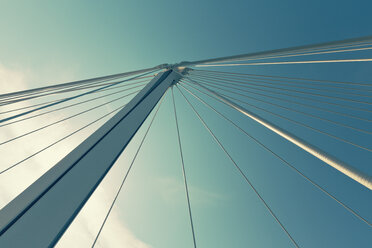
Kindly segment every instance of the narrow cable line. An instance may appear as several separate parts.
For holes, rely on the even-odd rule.
[[[34,88],[29,90],[24,90],[2,94],[0,94],[0,100],[14,98],[22,96],[32,95],[44,92],[48,92],[56,90],[57,91],[61,89],[67,89],[75,87],[79,87],[87,85],[93,85],[99,83],[125,78],[131,76],[137,75],[145,71],[151,71],[155,72],[160,69],[149,69],[120,74],[112,75],[96,78],[87,79],[73,82],[58,84],[51,85],[38,88]]]
[[[99,86],[100,85],[106,85],[116,83],[114,82],[105,83],[99,82],[92,82],[92,83],[81,85],[73,86],[67,86],[67,89],[63,88],[44,90],[40,92],[36,91],[36,92],[27,93],[19,95],[13,96],[8,97],[0,101],[0,106],[2,106],[28,100],[45,96],[48,96],[56,94],[67,93],[82,90],[88,88],[94,88]],[[103,82],[112,81],[110,80],[104,80]]]
[[[367,46],[372,44],[370,41],[365,41],[363,42],[355,42],[348,44],[339,45],[335,45],[319,48],[307,49],[301,50],[302,52],[309,51],[307,52],[316,51],[320,51],[329,49],[332,50],[338,49],[351,48],[356,47]]]
[[[225,148],[206,123],[188,99],[179,88],[176,84],[178,89],[189,105],[193,111],[197,116],[202,123],[203,125],[208,131],[211,135],[215,141],[228,157],[231,160],[235,167],[249,185],[251,188],[259,198],[269,212],[287,235],[291,241],[294,245],[294,246],[298,248],[299,246],[287,230],[274,213],[270,207],[262,197],[260,194],[238,165]]]
[[[295,98],[308,100],[316,103],[319,102],[324,103],[329,105],[333,105],[338,107],[347,108],[353,110],[368,112],[372,112],[366,109],[362,109],[349,106],[341,104],[333,103],[325,101],[312,99],[313,98],[302,97],[294,95],[287,94],[285,93],[281,93],[273,91],[256,88],[252,88],[252,90],[254,90],[266,92],[271,94],[275,94],[281,96],[287,96]],[[252,94],[258,95],[259,93],[252,91],[229,86],[223,84],[213,83],[208,82],[203,80],[194,80],[205,85],[229,92],[236,94],[238,94],[246,97],[246,95],[245,94],[237,93],[232,90],[237,90],[240,92],[246,92]],[[363,117],[357,117],[359,118],[371,121],[370,119],[366,119]],[[222,87],[220,86],[224,87],[226,88],[220,88]]]
[[[158,106],[154,114],[146,131],[139,145],[135,154],[127,171],[118,189],[116,194],[104,219],[97,234],[91,247],[92,248],[94,247],[99,237],[108,218],[114,206],[119,195],[128,176],[140,150],[145,140],[154,120],[158,112],[167,92],[162,96],[162,97],[159,102]]]
[[[329,122],[334,124],[337,125],[357,131],[369,134],[372,134],[372,132],[362,129],[357,128],[352,126],[346,125],[342,123],[335,121],[329,120],[331,119],[324,118],[301,111],[288,107],[283,106],[279,104],[277,104],[263,100],[251,96],[245,95],[243,95],[244,97],[269,104],[284,109],[294,112],[300,113],[307,116],[314,118],[319,119],[323,121]],[[235,92],[234,93],[235,95]]]
[[[278,126],[271,122],[236,103],[223,96],[216,92],[200,84],[195,81],[191,81],[196,85],[215,96],[229,105],[230,107],[266,128],[268,129],[307,152],[319,159],[340,172],[364,186],[369,189],[372,189],[372,177],[364,172],[342,161],[328,153],[304,140],[292,133]]]
[[[372,132],[362,129],[357,128],[352,126],[346,125],[342,123],[325,118],[321,117],[311,114],[292,108],[283,106],[279,104],[277,104],[263,100],[254,97],[243,95],[247,98],[252,99],[256,101],[262,102],[270,105],[284,109],[292,112],[299,113],[306,116],[317,119],[327,122],[346,128],[371,135],[372,133]]]
[[[279,100],[281,101],[299,105],[314,109],[323,111],[335,114],[349,118],[351,118],[368,122],[372,122],[372,119],[367,119],[352,115],[343,113],[341,112],[335,111],[328,109],[312,105],[306,104],[292,100],[285,99],[273,96],[266,95],[261,93],[254,92],[247,90],[245,91],[247,92],[254,95],[262,96],[266,98]],[[244,94],[238,93],[230,90],[226,90],[225,91],[248,98],[248,96]],[[216,86],[214,87],[223,90],[222,88]]]
[[[279,58],[274,56],[282,56],[284,57],[289,55],[290,56],[300,56],[297,54],[305,53],[310,55],[312,55],[308,53],[317,52],[321,52],[326,51],[324,52],[330,51],[330,53],[334,53],[341,49],[352,49],[356,47],[359,47],[368,46],[372,44],[371,42],[361,42],[357,43],[346,45],[329,46],[320,48],[316,48],[304,49],[298,50],[294,52],[292,50],[291,52],[277,53],[274,55],[255,56],[248,58],[229,59],[227,60],[221,61],[225,63],[228,62],[236,62],[241,61],[256,60],[260,59]],[[215,63],[219,63],[217,62],[211,62],[211,64]]]
[[[349,39],[340,41],[332,42],[320,43],[316,44],[299,46],[270,50],[263,51],[245,54],[236,55],[224,57],[214,58],[190,62],[184,62],[180,63],[180,66],[195,66],[208,64],[215,63],[223,63],[227,61],[231,61],[245,59],[261,57],[266,56],[272,56],[291,53],[297,53],[310,50],[323,48],[326,49],[331,47],[335,47],[339,45],[342,46],[350,45],[363,42],[370,42],[372,37],[368,37],[364,37],[355,39]]]
[[[372,87],[372,84],[368,84],[351,82],[332,81],[328,80],[311,79],[298,77],[292,77],[276,76],[270,75],[254,74],[240,73],[232,72],[220,71],[208,70],[204,70],[192,69],[192,71],[203,72],[203,73],[208,72],[212,73],[225,74],[233,75],[238,76],[253,76],[257,77],[274,78],[303,81],[314,82],[324,83],[335,84],[344,84],[348,85],[361,86]]]
[[[191,70],[188,75],[194,76],[192,75],[206,76],[214,76],[220,78],[234,79],[245,80],[250,80],[254,79],[258,82],[268,82],[263,80],[268,80],[271,82],[280,82],[276,84],[284,84],[299,85],[319,87],[339,89],[343,90],[354,91],[360,91],[364,93],[368,92],[372,92],[372,89],[367,89],[362,87],[372,87],[372,84],[363,84],[359,85],[358,83],[351,84],[347,84],[353,87],[349,87],[346,87],[337,85],[334,81],[323,82],[323,80],[307,80],[296,78],[283,77],[277,76],[262,75],[254,74],[245,74],[239,75],[242,73],[232,73],[215,71],[218,73],[213,73],[213,71],[195,70]],[[317,89],[308,87],[306,88],[313,89]],[[351,88],[355,87],[359,88]]]
[[[124,87],[137,84],[143,82],[147,82],[150,80],[148,79],[143,80],[139,81],[136,81],[140,78],[133,80],[130,81],[135,81],[137,82],[123,84],[115,87],[111,87],[93,92],[90,94],[94,94],[99,93],[109,90],[111,90],[117,88]],[[44,94],[46,95],[41,95],[24,99],[17,101],[8,102],[3,104],[0,104],[0,107],[15,103],[19,103],[23,101],[36,99],[36,98],[44,96],[49,96],[49,94]],[[99,86],[86,86],[86,87],[75,90],[60,92],[62,93],[66,93],[73,92],[78,90],[82,90],[91,88],[95,88]],[[113,82],[101,84],[102,86],[105,85],[111,85],[122,82],[123,81],[117,81]],[[1,112],[0,114],[5,113],[12,112],[16,110],[25,109],[29,107],[22,107],[24,108],[19,108],[14,110],[4,111],[6,112]],[[64,98],[60,98],[59,100],[65,100],[66,99],[70,97],[66,97]],[[48,103],[57,102],[58,100],[55,100],[53,101],[46,102]],[[43,104],[37,104],[33,106],[38,106]],[[145,77],[140,77],[143,78]]]
[[[85,85],[77,87],[72,90],[71,91],[77,91],[82,90],[93,88],[96,88],[101,86],[110,85],[122,82],[122,80],[118,81],[115,81],[107,83],[100,83],[92,85],[88,85],[88,86]],[[151,80],[151,79],[148,78],[153,78],[154,76],[155,75],[151,75],[147,76],[139,77],[137,78],[129,81],[127,82],[130,82],[123,85],[128,86],[140,83],[141,82],[147,82]],[[101,92],[107,90],[111,90],[111,89],[123,86],[122,84],[121,86],[111,87],[97,92]],[[68,91],[62,92],[60,93],[70,92],[69,89]],[[135,81],[131,83],[130,83],[131,81]],[[146,79],[144,80],[143,80],[140,79]],[[136,81],[139,80],[140,80],[142,81]]]
[[[20,94],[15,93],[11,96],[3,97],[0,98],[0,103],[1,103],[13,100],[21,100],[24,98],[32,96],[37,97],[52,94],[62,93],[66,92],[73,91],[76,89],[80,89],[78,88],[83,86],[80,85],[68,85],[70,86],[59,87],[61,88],[43,89],[31,92],[23,93],[18,93]],[[101,82],[106,82],[111,80],[113,79],[107,79],[102,81],[92,82],[88,84],[83,84],[86,85],[94,85]]]
[[[56,102],[62,99],[67,99],[65,98],[62,98],[54,100],[44,102],[31,105],[23,107],[17,108],[12,109],[1,112],[0,113],[1,114],[7,114],[13,112],[19,111],[20,110],[27,109],[38,106],[45,105],[47,104]]]
[[[229,62],[248,61],[261,60],[277,58],[285,58],[303,56],[316,55],[329,54],[338,53],[353,52],[360,51],[371,50],[372,48],[372,47],[364,47],[360,48],[352,48],[335,50],[321,51],[316,51],[306,52],[291,54],[285,54],[281,55],[269,56],[258,57],[254,58],[242,59],[226,61],[223,62]]]
[[[92,85],[88,85],[79,86],[78,88],[74,89],[74,91],[78,90],[82,90],[91,88],[95,88],[101,86],[114,84],[122,81],[112,81],[114,82],[104,83],[100,83]],[[141,80],[142,79],[146,79],[144,80],[131,83],[127,83],[124,85],[132,85],[141,82],[149,81],[152,80],[148,78],[154,78],[154,75],[148,75],[150,76],[145,76],[137,78],[131,81]],[[128,82],[130,82],[129,80]]]
[[[77,133],[95,123],[109,115],[119,110],[124,107],[125,107],[126,104],[123,105],[111,111],[95,120],[80,128],[69,134],[54,142],[47,146],[32,154],[27,157],[8,167],[7,168],[0,171],[0,175],[19,165],[24,162],[33,157],[44,151],[60,142]]]
[[[64,100],[59,101],[54,103],[51,103],[47,105],[42,106],[38,108],[23,112],[19,114],[13,115],[13,116],[1,119],[0,118],[0,123],[8,121],[31,113],[37,111],[41,110],[45,108],[49,107],[65,102],[84,96],[100,90],[108,88],[115,85],[123,83],[128,81],[133,80],[141,76],[144,76],[150,73],[152,73],[152,71],[151,71],[128,79],[117,83],[101,87],[97,89],[92,90],[78,95],[70,97]]]
[[[249,86],[245,86],[245,88],[248,88],[253,90],[266,92],[282,96],[287,96],[304,100],[304,99],[310,101],[318,103],[323,103],[329,105],[333,105],[338,107],[347,108],[355,111],[369,112],[371,114],[372,110],[361,108],[359,108],[351,106],[338,103],[330,102],[318,99],[311,98],[302,96],[299,96],[295,94],[293,95],[281,92],[278,92],[270,90],[253,87]],[[198,79],[200,80],[195,80],[204,84],[213,85],[220,85],[220,86],[245,92],[251,92],[251,91],[244,89],[234,87],[227,84],[213,82],[213,83],[203,80]],[[216,87],[218,86],[213,86]]]
[[[310,90],[329,93],[331,91],[328,89],[322,89],[310,87],[306,87],[290,84],[288,84],[280,82],[270,82],[259,80],[256,79],[258,78],[251,79],[249,78],[244,81],[236,80],[236,78],[229,78],[224,76],[216,75],[196,75],[191,73],[192,77],[196,77],[200,78],[217,80],[221,81],[230,82],[237,84],[241,84],[245,85],[248,84],[257,85],[261,86],[261,84],[266,84],[279,86],[284,87],[297,88],[306,90]],[[361,97],[372,98],[372,95],[368,95],[350,92],[332,91],[332,93],[345,95],[351,97],[356,96]],[[260,83],[258,84],[254,84],[249,82]],[[362,89],[359,90],[363,91]],[[346,89],[349,90],[351,89]]]
[[[302,52],[309,51],[320,51],[329,49],[331,50],[349,48],[365,46],[371,45],[372,44],[369,40],[368,42],[364,41],[365,42],[356,42],[345,45],[334,45],[321,48],[317,48],[301,50]]]
[[[190,201],[188,187],[187,183],[187,179],[185,170],[184,161],[183,155],[181,142],[179,128],[177,116],[176,107],[173,89],[173,85],[171,89],[172,91],[173,106],[174,112],[175,120],[177,131],[178,141],[180,153],[181,160],[182,164],[182,168],[184,183],[187,201],[191,228],[193,240],[194,248],[196,248],[196,242],[194,228],[191,210],[191,206]]]
[[[95,84],[129,77],[129,76],[133,76],[138,75],[145,72],[151,71],[155,73],[157,71],[161,69],[144,69],[146,70],[141,70],[133,72],[130,72],[107,76],[95,78],[81,80],[72,82],[50,85],[42,87],[29,89],[27,90],[23,90],[12,92],[1,94],[0,95],[0,99],[6,99],[15,96],[23,95],[27,95],[36,92],[44,92],[63,89],[66,89],[74,87],[80,87],[86,85],[91,85]]]
[[[340,97],[325,95],[317,93],[308,92],[291,89],[289,89],[277,87],[265,85],[252,83],[235,81],[236,80],[218,79],[213,79],[214,81],[218,81],[219,84],[225,84],[229,85],[231,84],[241,86],[239,87],[250,88],[261,87],[266,88],[283,91],[289,92],[300,94],[308,95],[318,97],[326,98],[349,102],[361,104],[372,105],[372,102],[361,101],[357,100]],[[195,77],[199,79],[201,78],[199,77]],[[217,82],[213,82],[216,83],[218,83]],[[203,79],[206,80],[208,79]]]
[[[368,58],[366,59],[345,59],[327,60],[323,60],[303,61],[291,61],[271,62],[266,62],[250,63],[222,64],[205,64],[193,65],[196,67],[214,67],[225,66],[223,67],[230,66],[235,66],[264,65],[273,65],[294,64],[305,64],[326,63],[340,63],[361,62],[372,62],[372,58]]]
[[[372,152],[372,149],[357,144],[339,137],[310,126],[301,122],[294,120],[279,114],[270,111],[265,109],[246,102],[230,96],[228,96],[222,93],[218,93],[221,95],[226,98],[235,100],[236,101],[240,102],[257,109],[266,112],[270,114],[281,118],[296,124],[300,126],[304,127],[319,133],[330,137],[356,147],[367,151]]]
[[[280,160],[287,166],[293,170],[302,177],[304,178],[314,186],[341,205],[344,208],[352,214],[370,226],[372,225],[369,221],[364,218],[351,208],[338,199],[318,184],[312,180],[283,158],[250,134],[239,126],[229,118],[223,114],[215,108],[199,97],[188,89],[184,87],[182,82],[181,87],[185,90],[195,98],[211,109],[216,113],[222,117],[233,125],[239,130],[255,142]],[[188,84],[188,86],[210,97],[227,106],[229,106],[219,99]]]
[[[65,121],[81,115],[85,113],[89,112],[98,108],[102,107],[119,100],[131,95],[138,93],[140,90],[121,96],[112,100],[88,109],[78,113],[59,120],[43,126],[39,128],[33,130],[17,136],[2,142],[0,142],[0,146],[10,142],[29,135],[38,131],[42,130],[46,128]]]
[[[33,105],[17,108],[1,112],[0,113],[0,114],[4,114],[21,110],[31,108],[37,106],[43,105],[67,99],[69,97],[64,97],[58,99],[44,102],[35,104]],[[126,87],[130,85],[133,85],[145,82],[148,82],[148,79],[144,80],[143,80],[133,83],[132,83],[121,85],[115,87],[111,87],[106,89],[100,90],[102,91],[93,92],[92,95],[94,94],[98,94],[106,91],[110,91],[114,89]]]
[[[30,116],[20,119],[0,125],[0,127],[8,126],[9,125],[20,122],[37,117],[54,112],[61,110],[62,110],[75,106],[100,99],[111,95],[118,94],[118,93],[126,91],[140,87],[142,87],[146,84],[141,84],[143,85],[140,85],[125,89],[111,93],[97,97],[83,101],[72,104],[55,109],[50,110],[46,112],[41,113],[31,116]]]
[[[10,101],[5,101],[1,103],[0,102],[0,106],[4,106],[12,104],[20,103],[24,101],[33,100],[39,98],[39,97],[50,96],[54,94],[57,94],[68,93],[77,91],[91,88],[95,88],[99,87],[94,85],[92,86],[76,87],[76,88],[69,90],[65,90],[59,91],[56,93],[50,93],[38,95],[31,97],[23,98]],[[101,84],[102,86],[107,85],[109,86],[105,89],[100,89],[96,91],[92,92],[92,94],[94,93],[98,93],[103,91],[112,89],[117,87],[111,87],[111,85],[114,85],[119,84],[119,88],[121,82],[127,82],[125,81],[117,81],[113,82]],[[130,85],[136,84],[140,82],[144,82],[149,80],[147,78],[146,80],[134,82],[135,83],[128,83],[124,84],[125,86]],[[141,77],[133,80],[128,80],[131,81],[135,81],[141,78],[143,78],[145,77]],[[66,99],[68,98],[67,96]]]

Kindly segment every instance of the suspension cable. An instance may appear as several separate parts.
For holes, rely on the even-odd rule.
[[[258,84],[250,83],[245,83],[232,80],[222,79],[213,79],[218,81],[218,84],[225,84],[230,86],[231,84],[241,86],[239,87],[258,89],[255,87],[260,87],[272,89],[282,91],[290,92],[294,94],[300,94],[313,96],[318,97],[333,99],[340,101],[344,101],[349,102],[361,104],[372,105],[372,102],[359,101],[357,100],[349,99],[345,98],[326,95],[323,94],[313,93],[302,91],[277,87]],[[195,77],[201,80],[200,77]],[[371,110],[368,110],[368,112],[372,112]],[[213,82],[216,83],[217,83],[217,82]]]
[[[112,111],[109,112],[95,120],[82,127],[67,135],[58,140],[43,148],[25,158],[8,167],[7,168],[0,171],[0,175],[19,165],[33,157],[46,150],[60,142],[75,134],[88,127],[102,119],[119,110],[123,108],[127,104],[124,104],[117,108]]]
[[[223,57],[208,59],[190,62],[181,62],[178,66],[202,66],[206,64],[215,63],[221,63],[230,61],[254,58],[266,56],[272,56],[284,54],[289,53],[297,53],[305,50],[322,49],[320,48],[326,49],[330,47],[350,45],[355,44],[359,44],[365,42],[370,43],[372,39],[371,35],[367,37],[363,37],[352,39],[348,39],[339,41],[322,43],[308,45],[292,47],[285,48],[272,50],[268,50],[264,51],[238,55]]]
[[[321,49],[323,50],[315,50],[306,52],[296,53],[288,53],[280,55],[271,56],[267,56],[238,59],[226,61],[223,62],[231,62],[246,61],[259,60],[263,60],[277,58],[285,58],[302,56],[317,55],[332,54],[337,53],[354,52],[367,50],[371,50],[372,48],[372,47],[368,47],[354,48],[350,47],[352,48],[343,49],[331,50],[327,50]]]
[[[293,84],[290,84],[289,85],[287,81],[273,82],[262,81],[261,79],[253,78],[254,79],[249,78],[245,78],[244,81],[236,80],[236,78],[228,77],[222,75],[222,76],[218,74],[215,75],[211,74],[203,75],[205,74],[195,74],[189,73],[193,76],[191,77],[196,77],[209,79],[213,79],[222,81],[231,82],[238,84],[250,84],[250,82],[259,83],[258,85],[262,84],[266,85],[266,84],[279,86],[286,87],[303,89],[316,91],[325,92],[329,93],[329,89],[322,89],[310,87],[306,87],[302,86],[294,85],[294,82],[288,82]],[[331,92],[333,93],[352,96],[364,97],[368,98],[372,98],[372,95],[368,95],[350,92],[348,91],[352,90],[356,90],[354,89],[346,88],[347,92],[335,91]],[[358,90],[362,91],[364,90],[360,89]],[[257,85],[258,84],[251,84],[253,85]],[[275,80],[270,79],[273,81]],[[281,83],[284,82],[286,83]]]
[[[340,112],[332,110],[325,108],[320,107],[299,102],[292,100],[285,99],[260,93],[256,92],[252,92],[252,91],[247,90],[245,91],[251,94],[265,97],[265,98],[278,100],[283,102],[287,102],[293,104],[295,104],[314,109],[319,110],[338,115],[343,116],[349,118],[355,119],[368,122],[372,122],[372,119],[367,119],[349,114],[347,114]],[[226,91],[235,94],[245,97],[249,97],[246,95],[242,94],[232,91],[228,90],[224,90]],[[218,87],[219,89],[223,89],[219,87]],[[216,89],[217,87],[217,86],[215,87]]]
[[[142,87],[146,84],[141,84],[143,85],[140,85],[125,89],[111,93],[97,97],[93,98],[83,101],[72,104],[55,109],[50,110],[45,112],[30,116],[26,117],[0,125],[0,127],[8,126],[8,125],[20,122],[37,117],[54,112],[61,110],[62,110],[75,106],[83,104],[89,102],[97,100],[108,96],[120,93],[126,91],[134,89],[140,87]]]
[[[283,95],[304,100],[304,99],[310,101],[318,103],[323,103],[329,105],[333,105],[338,107],[347,108],[356,111],[368,112],[372,112],[372,110],[361,108],[351,106],[332,102],[306,97],[295,95],[293,95],[281,92],[258,88],[250,86],[245,86],[245,88],[248,88],[253,90],[266,92],[282,96]],[[231,86],[227,84],[213,82],[213,83],[203,80],[197,80],[204,83],[205,84],[211,85],[215,84],[224,87],[241,91],[246,92],[252,92],[245,89],[238,88]]]
[[[187,182],[186,172],[185,171],[184,160],[183,155],[181,142],[179,128],[177,116],[176,107],[173,89],[173,85],[171,89],[172,91],[172,96],[174,113],[177,131],[178,142],[180,153],[182,168],[184,183],[187,201],[191,228],[193,240],[194,248],[196,248],[196,244],[194,228],[192,216],[190,200]]]
[[[310,64],[331,63],[340,63],[361,62],[372,62],[371,58],[364,59],[358,58],[360,59],[342,59],[330,60],[326,60],[298,61],[290,61],[270,62],[264,62],[250,63],[222,64],[207,64],[193,65],[196,67],[217,67],[222,66],[226,67],[227,66],[243,66],[264,65],[274,65],[295,64]]]
[[[247,98],[252,99],[256,101],[262,102],[270,105],[284,109],[292,112],[299,113],[306,116],[328,122],[339,126],[353,130],[371,135],[372,133],[372,132],[362,129],[357,128],[352,126],[346,125],[342,123],[325,118],[321,117],[311,114],[292,108],[283,106],[284,105],[276,104],[271,102],[256,98],[251,96],[243,95],[244,96]],[[235,95],[235,92],[231,92],[234,93]]]
[[[91,247],[92,248],[94,247],[99,237],[108,218],[113,208],[126,180],[136,159],[139,152],[145,140],[154,120],[159,110],[164,98],[167,93],[167,91],[162,97],[159,102],[158,106],[154,114],[146,131],[139,145],[135,154],[127,171],[120,185],[107,213],[106,214],[104,219],[97,234]]]
[[[238,165],[225,148],[206,123],[188,99],[179,88],[177,85],[176,86],[191,108],[203,125],[208,131],[211,135],[215,141],[228,157],[234,165],[238,172],[242,175],[244,179],[259,198],[269,212],[287,235],[296,248],[300,247],[298,245],[290,234],[274,213],[270,207],[262,197],[260,194]]]
[[[333,195],[326,190],[318,184],[316,183],[300,171],[286,160],[261,142],[239,126],[229,118],[212,106],[195,94],[185,87],[184,88],[185,83],[181,83],[180,86],[195,98],[211,109],[216,113],[222,117],[229,122],[239,130],[255,142],[280,160],[287,166],[309,182],[314,186],[320,190],[338,203],[349,212],[370,226],[372,226],[370,222],[361,216],[354,210],[339,200]],[[219,99],[209,94],[198,89],[191,85],[187,85],[190,87],[206,95],[227,106],[229,106]]]
[[[372,84],[366,83],[346,82],[325,80],[313,79],[304,78],[298,77],[294,77],[271,75],[267,75],[247,73],[241,73],[221,71],[209,70],[205,70],[191,69],[190,74],[196,73],[205,74],[209,74],[216,75],[233,77],[242,78],[250,77],[267,78],[271,79],[273,82],[275,78],[276,79],[281,79],[281,82],[291,82],[287,80],[297,81],[295,83],[300,83],[306,85],[316,83],[317,86],[326,87],[334,87],[341,88],[351,90],[355,88],[343,88],[343,86],[338,86],[338,84],[344,85],[357,86],[368,87],[372,87]],[[362,89],[363,91],[367,90],[368,91],[372,91],[372,89]],[[324,84],[331,84],[330,86]],[[276,82],[280,80],[275,80]]]
[[[372,190],[372,177],[364,173],[340,160],[312,145],[291,133],[279,127],[257,115],[253,113],[233,102],[220,95],[214,91],[205,87],[197,82],[193,81],[195,84],[209,92],[228,104],[232,108],[241,113],[272,131],[287,140],[311,154],[326,163],[339,171],[345,175],[351,178],[371,190]]]
[[[8,98],[4,100],[0,101],[0,106],[4,106],[12,104],[19,103],[24,101],[31,100],[46,96],[51,96],[51,95],[68,93],[87,89],[92,88],[96,88],[100,86],[115,84],[116,83],[124,81],[122,80],[118,81],[116,81],[107,83],[103,83],[99,82],[91,83],[87,85],[77,86],[72,88],[64,89],[47,93],[41,92],[30,93],[24,96],[17,96]],[[151,75],[147,76],[139,77],[130,81],[133,81],[146,78],[153,77],[153,75]],[[125,85],[130,85],[138,83],[139,82],[134,82],[136,83],[128,83]],[[101,90],[97,92],[101,92],[104,90]],[[110,87],[113,88],[115,87]]]
[[[145,73],[131,78],[114,84],[112,84],[98,88],[75,96],[73,96],[63,100],[45,105],[31,110],[23,112],[19,114],[13,115],[13,116],[1,119],[0,118],[0,123],[14,119],[31,113],[37,111],[41,110],[48,107],[54,106],[61,103],[65,102],[84,96],[100,90],[105,89],[118,84],[128,81],[133,80],[141,76],[144,76],[148,74],[152,73],[152,71]]]
[[[83,114],[99,108],[107,105],[114,102],[124,98],[131,95],[138,93],[141,90],[139,90],[132,93],[127,94],[123,96],[121,96],[112,100],[85,110],[78,113],[59,120],[43,126],[39,128],[35,129],[25,133],[12,138],[2,142],[0,142],[0,145],[3,145],[10,142],[26,136],[36,132],[52,126],[54,125],[65,121],[81,115]]]
[[[345,143],[356,147],[367,151],[372,152],[372,149],[355,143],[334,135],[320,130],[298,121],[289,118],[284,116],[265,109],[254,105],[236,98],[220,93],[219,95],[224,96],[222,97],[233,99],[233,100],[238,101],[245,104],[262,111],[266,112],[270,114],[281,118],[296,124],[314,131],[324,135],[328,136]]]
[[[44,102],[31,105],[23,107],[11,109],[6,111],[0,112],[0,114],[5,114],[21,110],[31,108],[37,106],[44,105],[62,100],[64,100],[68,98],[69,97],[64,97],[58,99]],[[148,79],[144,80],[142,80],[134,83],[130,83],[113,87],[112,87],[95,92],[92,93],[92,95],[94,94],[98,94],[106,91],[110,91],[114,89],[126,87],[130,85],[134,85],[145,82],[148,82]]]

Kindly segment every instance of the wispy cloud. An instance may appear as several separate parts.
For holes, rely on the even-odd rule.
[[[184,204],[185,198],[185,187],[183,181],[173,177],[163,177],[165,178],[160,178],[157,185],[159,185],[159,192],[161,192],[164,201],[170,204]],[[191,204],[195,207],[208,207],[216,205],[216,201],[222,201],[226,200],[226,195],[220,194],[216,192],[205,189],[199,186],[192,185],[188,184],[191,201]]]
[[[88,133],[85,133],[64,141],[62,146],[59,146],[51,152],[47,152],[39,155],[28,161],[26,165],[19,166],[19,167],[0,175],[0,208],[3,207],[17,195],[63,157],[66,153],[74,148]],[[88,201],[88,206],[84,208],[57,245],[57,247],[90,247],[97,232],[108,209],[108,204],[112,201],[114,190],[118,187],[109,182],[99,188],[92,199]],[[50,130],[45,130],[45,135],[38,135],[36,139],[30,136],[0,147],[0,169],[3,169],[10,165],[31,154],[60,136],[61,133],[68,133],[80,128],[71,122],[59,127],[60,132],[50,132]],[[110,217],[96,247],[117,247],[148,248],[149,246],[137,238],[125,225],[119,218],[120,211],[114,208],[111,213]],[[29,88],[29,76],[22,70],[14,70],[0,64],[0,93],[10,92]],[[11,125],[0,128],[0,142],[33,129],[45,124],[45,118],[36,118],[27,122],[27,126],[21,125]],[[47,121],[57,120],[60,115],[56,113],[48,115]],[[17,105],[20,107],[27,106],[25,103]]]

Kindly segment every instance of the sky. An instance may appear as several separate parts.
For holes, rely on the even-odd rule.
[[[2,93],[145,68],[160,64],[188,61],[372,35],[370,10],[372,5],[369,1],[197,1],[9,1],[0,0],[0,92]],[[179,121],[198,247],[292,247],[289,240],[208,133],[176,89],[174,89],[179,115]],[[130,175],[99,240],[100,247],[192,247],[192,242],[170,92],[168,92]],[[276,159],[188,95],[235,159],[249,176],[301,247],[365,247],[372,242],[372,232],[370,228],[283,165]],[[209,99],[208,102],[217,107],[340,199],[371,221],[372,198],[371,192],[256,124]],[[118,186],[145,131],[142,127],[116,164],[58,243],[56,247],[90,247]],[[83,133],[67,141],[8,174],[0,176],[0,202],[2,207],[103,123],[102,121]],[[275,66],[244,68],[225,68],[221,70],[361,82],[371,82],[370,64],[343,65]],[[339,157],[371,175],[371,155],[260,112],[264,116]],[[81,123],[77,119],[57,126],[55,132],[45,131],[0,148],[0,164],[10,164],[79,127]],[[1,141],[40,126],[46,119],[36,119],[29,122],[1,129]],[[371,146],[371,138],[367,135],[345,134],[356,142]],[[104,109],[86,116],[84,122],[91,120],[119,105],[110,105]],[[342,136],[346,131],[314,122],[318,127]],[[73,114],[79,109],[51,115],[50,121]],[[298,117],[274,108],[269,108],[292,117]],[[362,128],[372,128],[363,123]],[[143,125],[148,126],[148,119]]]

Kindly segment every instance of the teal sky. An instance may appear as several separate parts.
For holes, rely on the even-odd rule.
[[[23,87],[29,88],[140,69],[160,64],[194,60],[372,35],[371,1],[258,1],[110,1],[0,1],[0,70],[20,73],[26,78]],[[289,240],[211,137],[201,124],[178,91],[174,88],[178,114],[198,247],[292,247]],[[115,239],[123,230],[116,229],[119,221],[139,242],[131,247],[187,248],[193,246],[191,236],[170,92],[168,92],[137,160],[121,194],[115,209],[115,215],[109,221],[101,236],[114,240],[109,246],[102,243],[102,247],[121,247],[120,239]],[[192,102],[258,189],[301,247],[366,247],[372,243],[372,229],[283,165],[228,123],[187,95]],[[372,195],[369,191],[248,119],[207,98],[203,97],[310,177],[372,222]],[[250,68],[225,68],[220,70],[349,81],[370,82],[372,78],[370,71],[371,64],[339,65],[287,66],[274,66]],[[81,212],[90,218],[98,218],[93,227],[87,227],[89,240],[97,229],[129,163],[145,131],[142,127],[103,183],[101,190],[106,199],[96,193]],[[287,123],[277,118],[270,119],[371,175],[371,155]],[[48,165],[56,162],[71,149],[62,145],[49,151],[49,156],[37,163]],[[371,147],[371,136],[352,133],[346,137]],[[68,230],[59,247],[67,247],[68,239],[78,240],[80,235]],[[79,121],[73,121],[56,129],[61,136],[72,127],[79,127]],[[345,130],[314,123],[319,127],[343,136]],[[83,121],[92,120],[97,115],[114,108],[120,103],[90,115]],[[1,91],[9,91],[13,88],[0,78]],[[39,143],[40,148],[54,139],[45,136]],[[100,125],[98,123],[80,137],[85,137]],[[362,128],[371,129],[369,124],[361,124]],[[69,144],[77,145],[80,141],[76,139]],[[278,109],[270,109],[294,117]],[[93,207],[98,201],[103,207]],[[19,131],[28,129],[19,125]],[[366,117],[366,113],[353,113]],[[16,149],[14,145],[3,149]],[[73,109],[65,114],[74,114]]]
[[[232,1],[227,4],[222,1],[104,1],[17,1],[2,1],[1,3],[1,62],[11,66],[32,70],[41,80],[35,79],[34,83],[44,84],[56,76],[62,77],[66,74],[75,79],[86,78],[142,68],[168,62],[169,63],[230,55],[291,46],[370,35],[370,17],[369,13],[370,5],[369,1],[340,1],[336,4],[332,1]]]

